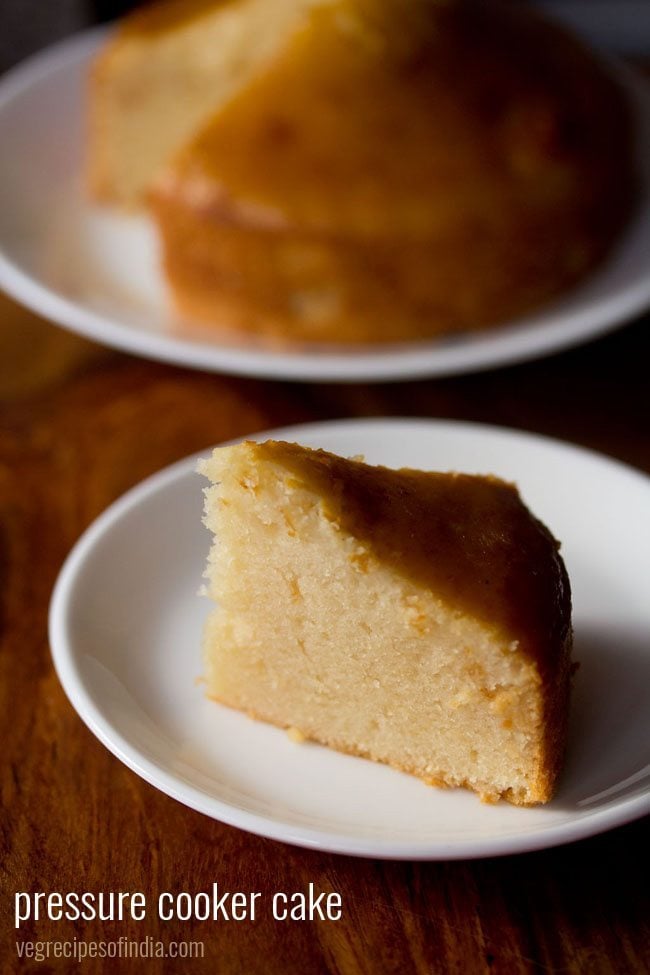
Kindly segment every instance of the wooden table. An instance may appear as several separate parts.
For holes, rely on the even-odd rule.
[[[498,859],[430,864],[368,861],[302,850],[250,835],[193,812],[149,786],[119,762],[91,735],[68,703],[54,673],[48,649],[46,618],[51,589],[64,557],[85,527],[118,495],[163,465],[222,440],[287,423],[348,416],[395,415],[465,418],[541,432],[594,448],[650,471],[647,320],[589,345],[537,363],[463,377],[390,385],[305,385],[227,378],[149,362],[101,348],[50,325],[0,297],[0,568],[2,800],[2,971],[218,972],[227,975],[402,975],[432,973],[626,973],[650,971],[650,912],[645,820],[567,847]],[[18,940],[151,938],[204,941],[203,961],[64,962],[17,962],[12,900],[16,891],[143,891],[154,900],[160,892],[208,890],[216,879],[222,890],[297,891],[313,882],[318,889],[343,893],[342,921],[275,921],[266,914],[253,922],[166,924],[152,917],[143,922],[87,923],[44,921],[22,925]]]

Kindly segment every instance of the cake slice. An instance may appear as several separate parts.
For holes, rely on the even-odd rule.
[[[270,441],[219,448],[199,468],[213,482],[206,492],[206,526],[216,535],[206,573],[209,594],[217,602],[203,636],[207,694],[217,701],[331,747],[388,764],[439,786],[472,788],[488,802],[502,798],[521,806],[551,799],[564,751],[570,676],[571,627],[569,581],[554,537],[527,509],[514,486],[496,478],[379,467],[286,443]]]

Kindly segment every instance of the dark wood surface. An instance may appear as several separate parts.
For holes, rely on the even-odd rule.
[[[2,767],[2,971],[217,972],[226,975],[401,975],[405,973],[631,973],[650,971],[650,924],[646,819],[565,848],[483,861],[420,864],[363,860],[302,850],[244,833],[193,812],[147,785],[110,754],[85,727],[67,701],[52,668],[46,630],[48,599],[62,560],[85,527],[118,495],[163,465],[222,440],[281,424],[345,416],[400,415],[465,418],[541,432],[594,448],[650,472],[647,320],[581,348],[535,363],[471,376],[393,385],[301,385],[227,378],[140,360],[99,347],[48,324],[0,296],[0,671]],[[254,922],[165,924],[152,917],[141,923],[26,923],[17,940],[152,938],[204,941],[203,961],[17,962],[12,900],[16,891],[143,891],[153,900],[161,891],[206,890],[216,879],[223,890],[304,890],[308,883],[343,894],[342,921],[278,922],[265,914]]]

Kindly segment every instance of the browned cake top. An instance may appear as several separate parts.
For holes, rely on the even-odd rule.
[[[547,225],[554,212],[577,223],[608,219],[602,200],[629,192],[629,181],[612,178],[628,166],[628,120],[624,99],[614,83],[579,43],[526,9],[493,0],[409,0],[350,0],[314,9],[278,60],[224,106],[179,158],[180,169],[215,184],[217,213],[221,218],[368,235],[433,235],[464,226],[464,216],[472,216],[474,231],[500,224],[502,211],[522,213],[530,225],[538,218]]]
[[[536,659],[542,673],[554,665],[548,654],[563,643],[570,627],[571,600],[569,582],[556,539],[523,503],[515,486],[494,477],[377,467],[288,443],[269,441],[260,445],[250,444],[260,459],[280,464],[301,483],[322,498],[324,514],[400,574],[455,606],[498,628],[508,639],[519,641],[521,649]]]

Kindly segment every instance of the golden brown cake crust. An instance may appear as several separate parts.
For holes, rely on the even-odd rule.
[[[442,3],[429,0],[350,0],[313,9],[280,58],[221,109],[181,154],[179,164],[196,177],[204,176],[222,196],[221,215],[227,222],[256,226],[265,223],[265,212],[281,227],[366,238],[428,239],[471,220],[475,228],[521,217],[516,208],[526,203],[527,221],[572,219],[575,233],[598,230],[598,220],[609,223],[629,190],[611,178],[628,164],[629,122],[626,100],[614,81],[578,41],[524,9],[500,0],[454,0]]]

